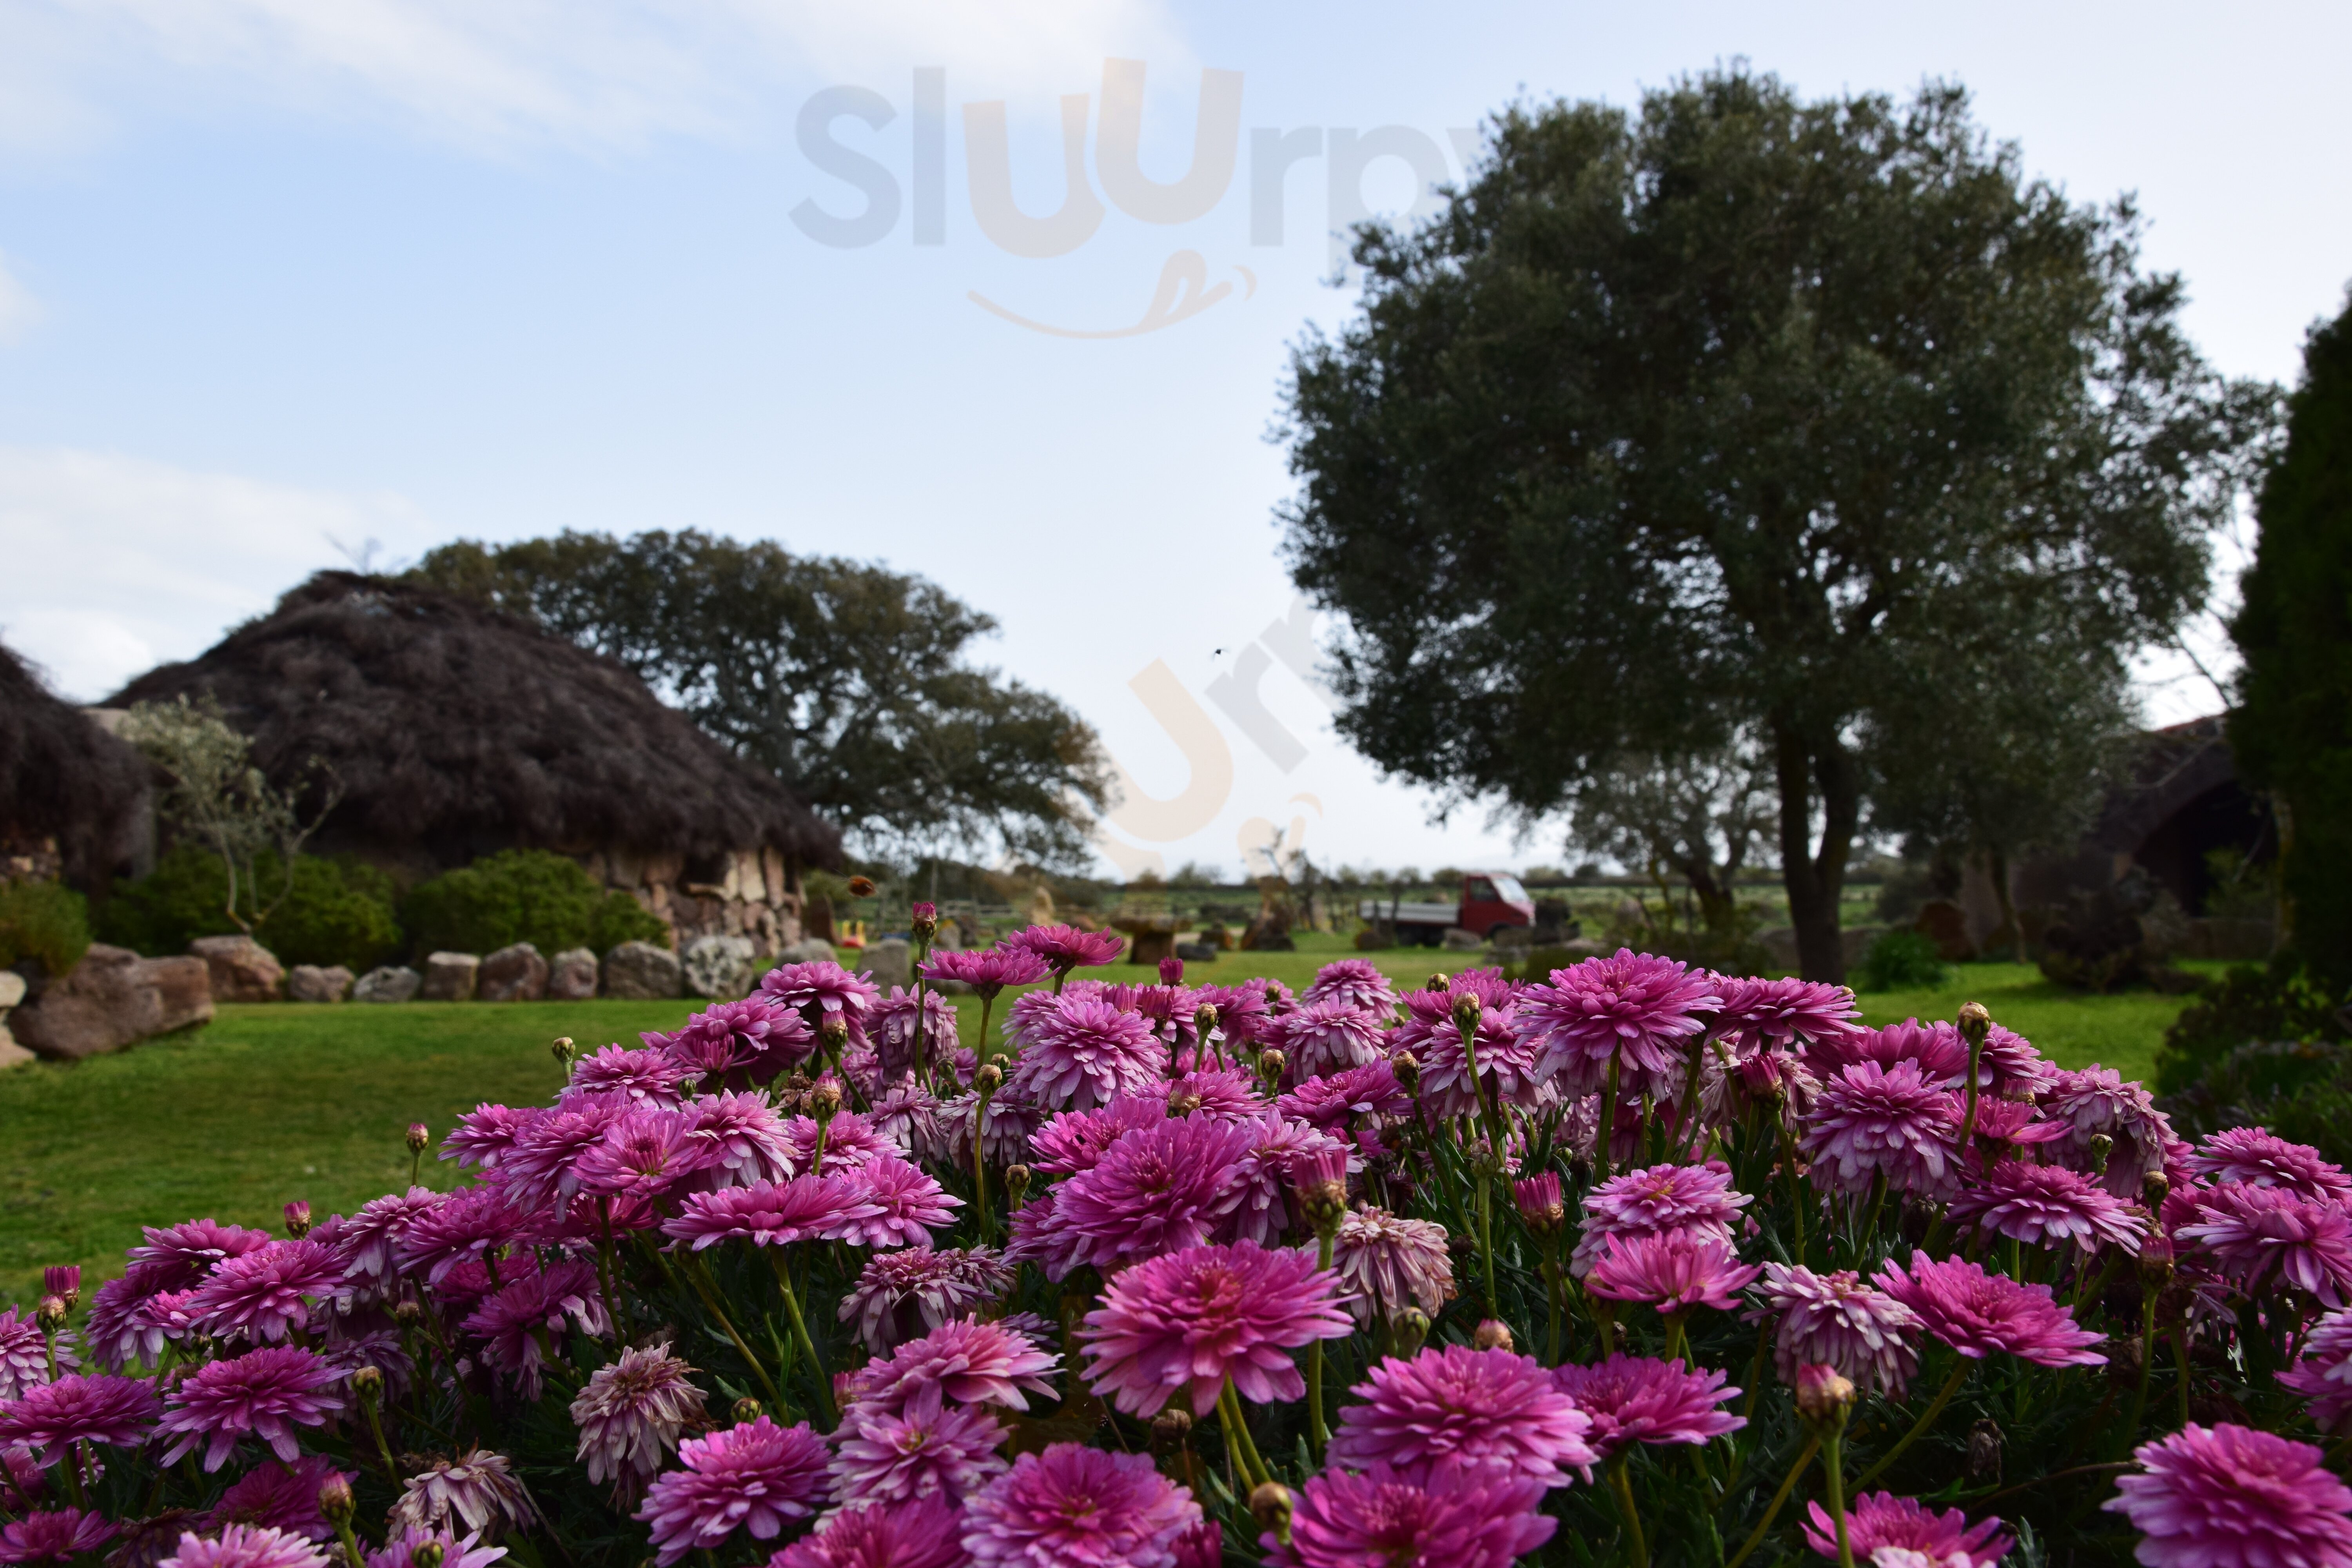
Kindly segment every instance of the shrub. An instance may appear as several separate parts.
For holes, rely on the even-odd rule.
[[[60,976],[71,971],[91,942],[86,900],[77,891],[58,882],[25,879],[0,881],[0,970],[27,962],[37,963],[49,976]]]
[[[402,946],[394,885],[382,871],[354,858],[296,856],[290,885],[251,934],[284,963],[339,964],[362,972],[398,953]],[[100,938],[152,957],[181,953],[198,937],[239,933],[241,928],[226,913],[226,877],[218,857],[196,844],[182,842],[162,856],[151,876],[118,882],[98,917]],[[254,867],[265,888],[280,887],[283,863],[265,853]]]
[[[583,946],[601,952],[625,941],[637,940],[669,945],[669,929],[625,893],[604,889],[570,858],[541,849],[507,850],[420,884],[402,905],[402,920],[418,954],[442,950],[486,953],[519,942],[530,942],[545,954]]]
[[[1870,991],[1933,990],[1943,984],[1948,971],[1935,941],[1916,931],[1889,931],[1874,941],[1864,955],[1860,989]]]

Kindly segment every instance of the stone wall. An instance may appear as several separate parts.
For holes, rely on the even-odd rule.
[[[766,959],[802,939],[802,897],[797,871],[780,850],[742,850],[712,863],[691,863],[678,856],[636,857],[625,852],[592,853],[578,858],[589,873],[608,887],[627,892],[643,907],[672,926],[677,951],[701,936],[740,936],[751,940],[759,957]]]

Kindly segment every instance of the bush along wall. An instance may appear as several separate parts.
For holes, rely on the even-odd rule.
[[[52,880],[0,879],[0,969],[12,969],[24,963],[37,965],[47,976],[62,976],[77,964],[91,942],[86,900],[79,892]]]
[[[530,942],[544,954],[585,946],[601,953],[627,940],[670,945],[669,928],[625,892],[606,889],[568,857],[541,850],[519,849],[501,852],[419,884],[402,903],[402,920],[418,957],[437,950],[486,953],[519,942]]]
[[[296,856],[290,889],[252,933],[285,964],[341,964],[361,973],[400,953],[403,947],[393,882],[383,871],[354,858]],[[99,913],[100,939],[153,957],[182,953],[198,937],[236,933],[241,929],[226,912],[227,880],[218,858],[185,841],[166,850],[149,877],[118,882]],[[275,896],[285,864],[273,856],[263,856],[257,868],[266,896]]]

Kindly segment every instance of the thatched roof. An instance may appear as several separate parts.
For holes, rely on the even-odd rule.
[[[132,747],[102,730],[87,713],[52,694],[31,668],[0,645],[0,852],[22,853],[54,839],[68,880],[89,889],[127,867],[145,832],[150,784],[148,764]]]
[[[342,794],[317,844],[453,866],[505,847],[702,857],[773,846],[804,864],[833,866],[840,860],[839,834],[799,803],[772,774],[742,760],[657,699],[625,668],[488,605],[415,585],[341,572],[325,572],[286,595],[271,613],[238,627],[199,658],[149,671],[111,700],[114,705],[210,693],[231,723],[253,738],[256,762],[280,784],[299,776],[314,756],[331,767]]]

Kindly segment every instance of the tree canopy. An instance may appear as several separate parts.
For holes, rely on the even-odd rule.
[[[1344,622],[1335,654],[1343,732],[1374,762],[1408,778],[1534,818],[1566,808],[1583,782],[1642,758],[1726,755],[1743,729],[1759,735],[1778,799],[1777,845],[1806,973],[1842,976],[1836,908],[1848,856],[1888,769],[1989,728],[1973,718],[2011,685],[2120,690],[2129,653],[2170,631],[2205,592],[2209,530],[2231,503],[2246,444],[2268,416],[2268,388],[2224,384],[2181,335],[2179,279],[2139,270],[2132,208],[2075,206],[1977,128],[1959,88],[1931,84],[1906,104],[1874,94],[1807,102],[1774,78],[1731,68],[1645,94],[1637,114],[1591,102],[1516,106],[1496,118],[1467,184],[1423,225],[1359,230],[1361,310],[1334,336],[1312,334],[1295,350],[1283,431],[1299,489],[1282,514],[1294,579]],[[2036,698],[2025,710],[2079,710],[2082,703]]]
[[[2228,734],[2248,778],[2274,790],[2285,806],[2282,873],[2294,952],[2337,991],[2352,984],[2352,304],[2336,321],[2315,330],[2306,344],[2304,377],[2289,402],[2285,446],[2260,488],[2255,561],[2243,578],[2243,603],[2231,628],[2244,662]]]
[[[1061,865],[1081,858],[1088,814],[1104,806],[1108,782],[1094,731],[1056,699],[968,661],[968,649],[996,623],[925,579],[845,559],[795,556],[772,542],[743,543],[689,531],[630,536],[574,532],[495,547],[464,541],[432,551],[409,574],[432,585],[484,598],[624,663],[717,738],[773,772],[871,853],[904,857],[959,849]]]

